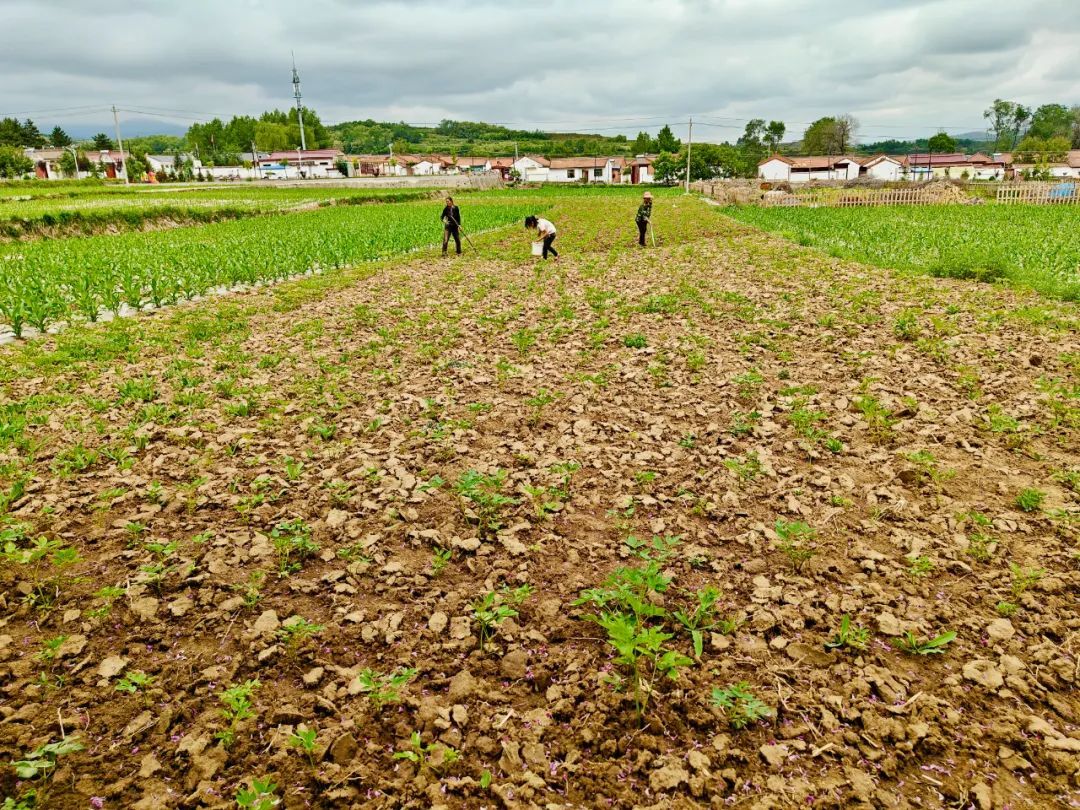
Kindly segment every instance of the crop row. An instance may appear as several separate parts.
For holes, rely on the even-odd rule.
[[[985,205],[981,206],[926,206],[871,208],[762,208],[747,206],[724,208],[727,215],[769,231],[776,231],[801,244],[822,248],[835,255],[896,269],[984,281],[1006,279],[1066,300],[1080,300],[1080,208],[1026,205],[1004,206]]]
[[[317,269],[329,269],[386,257],[434,243],[441,231],[437,207],[427,204],[336,207],[278,217],[250,219],[175,230],[8,245],[0,254],[0,322],[20,337],[27,324],[43,332],[54,324],[74,318],[95,321],[104,313],[118,313],[125,307],[136,309],[152,304],[159,307],[203,295],[219,287],[281,280]],[[469,206],[466,226],[473,232],[509,224],[530,211],[518,205],[479,204]]]

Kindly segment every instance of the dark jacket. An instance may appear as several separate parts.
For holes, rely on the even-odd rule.
[[[441,215],[442,220],[446,226],[456,230],[461,224],[461,216],[459,207],[455,205],[451,206],[445,206]]]

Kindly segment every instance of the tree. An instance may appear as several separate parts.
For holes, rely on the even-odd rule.
[[[781,121],[772,120],[767,126],[763,139],[770,153],[774,154],[778,152],[780,144],[786,132],[786,125]]]
[[[46,140],[35,124],[31,119],[26,119],[22,126],[22,145],[28,147],[39,148],[45,145]]]
[[[1071,146],[1075,149],[1080,149],[1080,105],[1072,107],[1070,111],[1071,117]]]
[[[72,145],[73,141],[61,127],[55,126],[50,133],[49,140],[52,146],[60,148]]]
[[[957,148],[957,141],[942,130],[928,140],[928,148],[930,152],[943,153],[954,153]]]
[[[1038,139],[1047,140],[1056,137],[1065,137],[1071,139],[1073,119],[1072,111],[1064,105],[1055,103],[1040,105],[1032,115],[1027,134]]]
[[[5,146],[20,147],[25,145],[22,143],[23,133],[22,127],[18,120],[14,118],[5,118],[0,121],[0,146]]]
[[[858,125],[857,119],[847,114],[824,117],[812,123],[804,133],[802,148],[804,153],[811,154],[842,155],[853,148]]]
[[[996,99],[991,107],[984,111],[984,118],[989,121],[989,129],[994,134],[995,148],[1002,150],[1009,150],[1015,147],[1019,138],[1023,131],[1024,125],[1031,117],[1030,109],[1018,103],[1000,99]]]
[[[751,177],[756,175],[759,162],[765,157],[767,150],[762,138],[768,133],[764,119],[753,119],[746,124],[743,135],[739,138],[736,145],[738,149],[738,163],[733,174],[740,176]]]
[[[656,147],[660,152],[677,153],[681,146],[681,141],[674,136],[670,126],[666,125],[659,131],[656,141]]]
[[[672,185],[680,180],[685,172],[685,162],[679,160],[678,156],[666,151],[660,153],[653,163],[653,168],[656,181],[666,185]]]
[[[21,150],[18,146],[0,145],[0,178],[17,179],[33,170],[34,164]]]
[[[75,154],[69,150],[65,149],[58,163],[59,167],[63,173],[65,177],[77,177],[77,160]]]
[[[108,151],[113,149],[114,145],[109,136],[104,133],[99,133],[93,136],[92,141],[93,148],[98,151]]]
[[[656,147],[655,141],[651,138],[647,132],[640,131],[632,144],[632,155],[638,155],[647,154],[653,152]]]
[[[1022,139],[1013,152],[1014,162],[1035,164],[1044,167],[1048,164],[1064,162],[1071,145],[1070,140],[1063,136],[1058,136],[1047,139],[1040,139],[1029,134]]]
[[[127,160],[125,165],[128,178],[132,181],[141,181],[146,173],[149,171],[149,165],[145,158],[145,154],[129,151]]]

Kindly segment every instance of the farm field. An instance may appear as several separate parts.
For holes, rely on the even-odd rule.
[[[990,205],[899,206],[880,209],[860,208],[766,208],[743,206],[725,208],[726,214],[747,223],[779,233],[799,243],[817,247],[836,255],[885,267],[946,276],[1004,278],[1048,295],[1074,301],[1080,300],[1080,208],[1072,206],[1014,205]]]
[[[654,210],[658,248],[636,248],[635,193],[547,189],[461,196],[466,227],[491,227],[460,260],[427,247],[438,235],[438,201],[340,208],[160,232],[20,244],[37,269],[23,281],[109,265],[150,268],[156,279],[199,278],[199,272],[282,279],[316,260],[329,272],[101,324],[76,323],[56,335],[0,347],[0,760],[47,763],[0,770],[0,796],[37,794],[43,808],[227,807],[271,782],[282,807],[465,808],[1006,808],[1071,806],[1080,801],[1080,342],[1077,304],[1018,288],[886,271],[797,245],[722,215],[695,198],[661,191]],[[558,226],[558,263],[531,260],[520,216],[540,211]]]

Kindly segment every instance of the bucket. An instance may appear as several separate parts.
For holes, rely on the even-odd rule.
[[[533,256],[542,256],[543,252],[543,241],[534,241],[531,245],[531,252]]]

